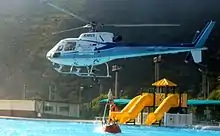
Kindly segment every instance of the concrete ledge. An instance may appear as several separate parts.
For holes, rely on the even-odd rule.
[[[87,120],[73,119],[52,119],[38,118],[30,118],[16,117],[4,116],[0,116],[0,119],[4,119],[19,120],[34,121],[41,121],[48,122],[46,121],[57,122],[71,122],[86,123],[98,123],[102,121],[92,120]]]

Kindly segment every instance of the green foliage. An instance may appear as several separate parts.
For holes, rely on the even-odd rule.
[[[136,89],[135,84],[134,86],[130,85],[128,87],[127,85],[124,89],[124,91],[123,96],[127,96],[127,98],[132,98],[137,95],[137,91],[135,90],[139,90],[141,89]]]
[[[92,112],[93,116],[102,116],[104,109],[104,105],[100,104],[100,100],[105,99],[107,98],[107,94],[102,94],[96,98],[92,100],[91,104]]]
[[[218,86],[217,86],[215,90],[214,89],[210,95],[209,95],[208,99],[215,100],[220,100],[220,85]]]
[[[189,112],[190,112],[194,114],[196,113],[197,107],[193,106],[189,107]]]
[[[190,99],[194,99],[194,97],[192,97],[192,96],[189,92],[187,96],[189,100]]]
[[[127,99],[128,99],[128,96],[127,95],[123,95],[121,96],[120,97],[120,98]]]

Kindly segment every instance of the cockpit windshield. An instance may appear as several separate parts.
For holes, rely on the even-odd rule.
[[[57,49],[57,51],[62,51],[63,47],[63,45],[59,45]]]
[[[64,51],[70,51],[75,50],[76,46],[76,42],[66,42],[64,49]]]
[[[56,51],[62,51],[65,44],[65,43],[66,42],[62,41],[58,43],[58,47],[57,47]]]
[[[64,41],[63,41],[59,43],[57,47],[56,51],[64,51],[62,50],[66,51],[70,51],[75,50],[76,46],[76,42]]]

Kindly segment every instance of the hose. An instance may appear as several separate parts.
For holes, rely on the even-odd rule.
[[[106,104],[105,107],[103,115],[102,124],[105,123],[106,123],[105,118],[107,108],[108,104]]]

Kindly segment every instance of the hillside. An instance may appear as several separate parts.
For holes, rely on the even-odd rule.
[[[61,39],[67,37],[78,37],[80,33],[85,32],[85,30],[66,33],[61,35],[51,35],[52,32],[69,28],[76,27],[83,24],[81,22],[49,7],[36,0],[17,0],[13,1],[1,0],[0,5],[0,61],[1,59],[0,68],[1,75],[0,78],[0,96],[3,98],[21,98],[23,90],[24,84],[28,84],[28,91],[31,96],[38,95],[45,99],[48,98],[48,85],[53,84],[57,89],[63,100],[69,98],[70,101],[75,102],[78,100],[78,91],[82,83],[87,89],[82,93],[84,99],[98,96],[98,85],[93,83],[91,79],[83,79],[73,76],[63,76],[53,71],[51,66],[45,57],[47,51]],[[220,11],[218,6],[220,2],[216,0],[207,1],[203,0],[198,3],[196,0],[186,1],[177,0],[174,2],[171,0],[164,2],[157,0],[142,0],[136,1],[128,0],[124,1],[106,0],[83,0],[79,1],[63,0],[57,0],[53,2],[81,16],[90,20],[95,20],[104,23],[180,23],[182,27],[174,28],[113,28],[105,28],[104,31],[109,31],[123,35],[124,42],[134,42],[163,43],[191,41],[196,30],[202,28],[210,20],[218,21],[215,29],[207,43],[209,51],[204,54],[204,63],[207,64],[210,71],[218,73],[220,68],[219,63],[219,31],[219,20]],[[114,61],[109,64],[120,64],[124,67],[120,74],[119,80],[120,89],[130,91],[130,95],[134,95],[142,88],[149,88],[154,79],[154,66],[152,62],[152,57],[143,57],[130,59]],[[163,56],[161,67],[161,77],[165,77],[177,83],[181,90],[193,90],[198,93],[201,75],[194,64],[185,64],[183,60],[186,54],[179,54]],[[113,86],[113,79],[103,81],[104,91]],[[218,75],[214,74],[213,78]]]

